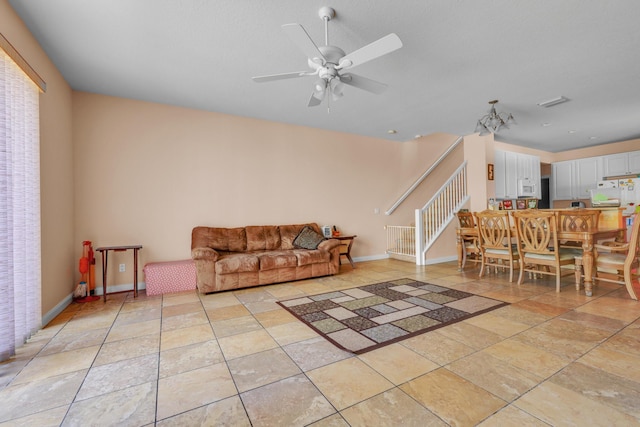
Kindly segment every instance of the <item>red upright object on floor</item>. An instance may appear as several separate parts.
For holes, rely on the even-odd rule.
[[[89,268],[88,275],[87,287],[89,295],[93,295],[95,288],[95,261],[94,252],[90,241],[84,241],[83,244],[86,248],[88,245],[87,254]]]
[[[81,274],[81,282],[86,283],[86,293],[84,297],[78,298],[77,297],[76,302],[86,302],[99,300],[98,296],[91,295],[95,287],[95,260],[93,250],[91,245],[91,241],[83,241],[83,254],[79,261],[79,271]]]

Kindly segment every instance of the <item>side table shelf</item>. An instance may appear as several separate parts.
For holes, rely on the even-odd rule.
[[[342,265],[341,260],[343,256],[347,258],[352,267],[352,268],[356,268],[350,254],[353,242],[358,235],[351,235],[349,236],[335,236],[331,238],[335,239],[340,240],[342,244],[341,250],[340,257],[340,265]],[[342,251],[343,247],[345,251]]]
[[[103,296],[104,302],[106,302],[107,294],[107,281],[108,251],[114,251],[119,252],[129,250],[133,250],[134,262],[133,270],[134,276],[133,287],[134,285],[134,298],[137,298],[138,294],[138,270],[137,266],[138,256],[138,251],[143,247],[140,245],[130,245],[126,246],[116,246],[100,247],[95,250],[102,253],[102,269],[103,291]]]

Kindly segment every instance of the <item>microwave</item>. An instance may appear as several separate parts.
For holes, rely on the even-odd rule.
[[[532,180],[528,178],[518,179],[518,197],[537,197],[536,187],[536,183]]]

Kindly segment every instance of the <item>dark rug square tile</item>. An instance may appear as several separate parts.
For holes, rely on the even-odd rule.
[[[359,354],[414,336],[508,305],[508,303],[474,294],[410,279],[399,279],[391,281],[362,286],[338,292],[333,292],[278,302],[281,306],[339,348]],[[375,295],[343,301],[348,294],[357,296],[366,293]],[[415,290],[428,291],[424,295],[414,296]]]

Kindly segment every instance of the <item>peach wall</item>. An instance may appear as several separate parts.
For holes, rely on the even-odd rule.
[[[596,146],[566,151],[557,153],[553,153],[553,162],[555,162],[600,156],[605,155],[640,150],[640,139],[632,140]]]
[[[557,153],[552,153],[540,150],[527,148],[522,146],[514,145],[499,141],[494,141],[493,146],[494,150],[508,151],[538,156],[540,157],[540,163],[549,163],[557,161],[555,157]]]
[[[42,314],[47,313],[67,298],[72,290],[77,263],[74,250],[77,244],[74,234],[74,213],[72,132],[71,97],[71,89],[6,0],[0,0],[0,31],[47,83],[47,92],[40,95],[40,124],[41,206],[42,260],[41,264],[42,278]]]
[[[256,224],[281,224],[313,221],[321,224],[336,225],[343,233],[358,235],[351,255],[362,258],[385,256],[386,238],[384,224],[411,224],[415,207],[410,200],[390,217],[383,214],[402,193],[457,137],[441,134],[401,143],[271,122],[74,91],[73,101],[75,153],[76,235],[79,240],[91,240],[95,246],[142,244],[140,265],[150,262],[185,259],[190,258],[190,234],[193,227],[199,225],[229,227]],[[110,284],[132,283],[130,253],[115,254],[109,265],[127,264],[125,274],[109,268]]]
[[[492,181],[489,181],[487,175],[487,164],[494,164],[493,135],[481,136],[477,134],[464,136],[464,148],[465,152],[464,156],[467,161],[468,184],[468,192],[471,197],[469,209],[473,212],[476,211],[481,211],[487,208],[487,203],[488,199],[495,196],[495,186]]]

